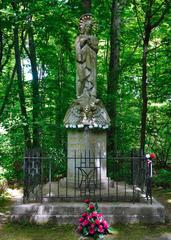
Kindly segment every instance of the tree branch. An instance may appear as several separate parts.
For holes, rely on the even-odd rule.
[[[1,117],[4,111],[6,105],[8,101],[9,96],[11,91],[12,86],[16,71],[16,63],[15,65],[10,79],[10,82],[6,89],[4,99],[2,105],[0,109],[0,117]]]
[[[1,29],[0,32],[0,69],[2,65],[3,48],[3,34]],[[0,71],[2,71],[1,69]]]
[[[124,68],[127,67],[128,63],[127,65],[128,61],[130,62],[130,60],[136,51],[141,41],[141,38],[136,44],[133,50],[129,55],[127,59],[126,59],[124,64],[120,67],[120,74]]]
[[[162,2],[160,6],[156,9],[152,15],[152,17],[155,16],[156,13],[161,9],[164,4],[164,2]]]
[[[141,27],[139,18],[138,13],[137,4],[136,0],[133,0],[136,14],[137,21],[139,28],[141,37],[144,41],[144,37],[143,32]]]
[[[26,37],[27,35],[27,31],[25,36],[22,34],[24,34],[24,30],[21,35],[22,45],[22,46],[29,58],[30,60],[30,53],[25,44]]]
[[[161,44],[151,49],[147,50],[147,55],[150,51],[151,52],[161,47],[163,45]]]
[[[8,52],[7,52],[5,61],[4,62],[1,66],[0,72],[1,71],[2,71],[5,66],[8,62],[11,55],[11,51],[14,45],[14,41],[8,48]]]
[[[159,25],[164,18],[166,14],[169,9],[169,4],[170,4],[169,0],[165,0],[165,10],[164,8],[163,12],[160,17],[155,23],[151,25],[151,29],[153,29]]]

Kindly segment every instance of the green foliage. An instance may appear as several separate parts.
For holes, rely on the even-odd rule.
[[[160,169],[157,174],[157,175],[153,177],[153,181],[155,185],[165,187],[163,188],[167,188],[171,187],[171,172],[170,170]]]

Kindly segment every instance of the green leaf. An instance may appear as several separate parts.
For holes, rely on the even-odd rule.
[[[111,227],[109,227],[108,230],[109,234],[114,234],[115,233],[115,229],[114,229]]]

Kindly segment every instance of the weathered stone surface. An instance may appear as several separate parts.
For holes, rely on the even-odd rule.
[[[97,167],[99,167],[97,175],[99,180],[101,177],[101,181],[102,185],[103,185],[107,184],[106,161],[106,131],[101,131],[93,129],[87,129],[84,131],[76,129],[74,130],[68,130],[68,157],[67,176],[69,185],[73,184],[74,186],[75,176],[75,163],[79,168],[80,164],[80,160],[81,156],[84,158],[86,154],[87,161],[86,159],[87,165],[89,160],[89,155],[92,159],[91,160],[92,163],[94,160],[96,168]],[[101,163],[101,171],[100,168],[100,161]],[[75,153],[76,155],[76,162],[75,160]]]
[[[93,23],[92,15],[90,14],[86,14],[81,17],[80,22],[80,34],[76,39],[76,65],[77,69],[76,73],[76,81],[77,97],[79,97],[85,94],[96,97],[96,57],[98,49],[98,41],[96,37],[91,34]]]
[[[82,128],[85,126],[91,128],[97,128],[106,129],[109,127],[110,123],[110,119],[108,114],[104,106],[100,100],[93,97],[86,96],[84,93],[81,97],[76,100],[74,100],[67,112],[64,119],[64,123],[67,128]]]
[[[17,222],[16,221],[20,222],[24,221],[33,222],[41,224],[42,223],[46,223],[50,222],[60,224],[78,224],[79,217],[84,210],[84,207],[82,203],[77,203],[73,202],[69,203],[59,203],[41,204],[24,204],[16,206],[14,208],[11,215],[11,221]],[[165,223],[165,212],[164,208],[161,204],[154,200],[154,204],[140,203],[133,204],[131,203],[99,203],[99,207],[101,211],[104,215],[104,217],[110,224],[123,223]]]
[[[86,14],[81,17],[80,22],[80,35],[76,39],[76,87],[77,99],[73,101],[73,102],[67,112],[64,119],[64,123],[66,128],[84,128],[85,126],[91,128],[100,128],[107,129],[110,124],[110,119],[107,112],[105,108],[100,100],[96,98],[96,66],[98,46],[98,41],[96,37],[92,35],[93,20],[91,14]]]

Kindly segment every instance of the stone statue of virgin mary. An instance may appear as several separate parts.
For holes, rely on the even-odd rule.
[[[91,14],[84,14],[80,19],[79,25],[80,33],[76,40],[76,87],[77,99],[73,101],[65,116],[64,121],[66,128],[81,128],[88,127],[92,128],[96,127],[106,129],[110,123],[110,119],[107,112],[105,108],[100,100],[96,98],[96,67],[98,47],[98,41],[96,37],[92,33],[95,22],[94,22]]]
[[[96,97],[96,62],[98,47],[98,41],[96,37],[92,35],[92,30],[94,23],[91,14],[85,14],[80,18],[80,22],[79,26],[80,30],[80,34],[76,39],[76,79],[77,87],[76,85],[77,94],[77,98],[81,97],[82,96]]]

